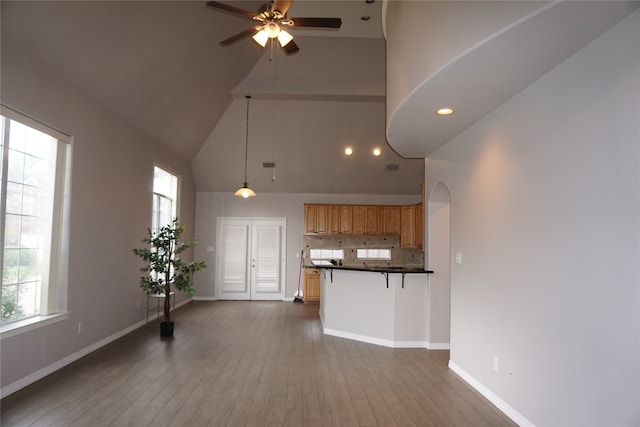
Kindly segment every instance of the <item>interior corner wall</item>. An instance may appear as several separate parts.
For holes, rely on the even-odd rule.
[[[640,11],[629,16],[526,89],[436,151],[426,162],[427,191],[442,181],[451,192],[452,252],[462,252],[462,265],[452,265],[451,362],[534,425],[596,426],[609,425],[623,426],[640,424],[640,77]]]
[[[298,283],[300,264],[299,254],[303,248],[304,220],[304,203],[350,204],[411,204],[420,202],[420,195],[373,195],[351,194],[306,194],[260,193],[255,198],[243,199],[235,196],[231,193],[197,192],[196,233],[199,243],[195,250],[195,258],[207,261],[208,268],[195,278],[195,299],[216,300],[215,274],[216,250],[216,217],[235,217],[256,218],[279,217],[286,218],[287,233],[286,237],[286,252],[285,298],[293,299]],[[208,252],[207,247],[215,250]]]
[[[71,175],[68,278],[67,290],[69,315],[66,320],[4,339],[1,344],[1,384],[3,391],[16,388],[69,361],[84,351],[145,320],[146,295],[138,288],[140,260],[132,254],[132,248],[139,247],[151,223],[153,172],[154,161],[159,161],[181,174],[180,219],[191,234],[195,225],[195,190],[189,163],[137,130],[42,63],[28,54],[28,50],[3,35],[1,54],[1,102],[11,108],[72,136]],[[82,332],[78,333],[80,321],[83,325]]]

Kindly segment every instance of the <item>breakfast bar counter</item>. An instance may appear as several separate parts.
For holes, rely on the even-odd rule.
[[[313,266],[321,271],[320,314],[325,334],[347,338],[389,347],[420,348],[426,347],[428,276],[432,271],[419,268],[389,267],[348,267],[347,266]],[[381,273],[384,277],[376,275]]]

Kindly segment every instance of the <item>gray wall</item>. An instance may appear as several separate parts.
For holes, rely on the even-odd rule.
[[[462,252],[462,265],[453,264],[451,276],[451,362],[533,424],[543,426],[636,425],[640,424],[640,279],[639,274],[640,198],[640,12],[636,12],[430,156],[426,162],[427,196],[440,181],[447,186],[451,194],[452,253]],[[491,368],[494,355],[499,361],[497,373]]]
[[[3,388],[38,372],[70,358],[75,354],[145,319],[145,296],[138,288],[138,270],[142,263],[131,253],[131,248],[138,247],[150,224],[154,161],[159,161],[179,172],[182,179],[180,220],[186,225],[188,234],[193,232],[195,220],[195,191],[189,163],[136,130],[41,63],[26,55],[26,51],[4,36],[2,40],[1,99],[3,104],[73,136],[72,144],[68,286],[68,320],[2,340],[1,383]],[[84,332],[78,333],[78,322],[83,322]]]

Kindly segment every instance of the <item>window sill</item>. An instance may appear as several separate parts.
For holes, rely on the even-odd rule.
[[[65,320],[69,317],[69,312],[63,312],[50,315],[44,315],[36,316],[2,325],[0,325],[0,340],[21,334],[52,324]]]

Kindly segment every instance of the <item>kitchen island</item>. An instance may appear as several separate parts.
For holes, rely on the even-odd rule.
[[[321,269],[321,285],[320,314],[325,334],[396,348],[427,348],[426,333],[427,319],[428,275],[434,271],[415,268],[389,267],[368,267],[314,266]]]

